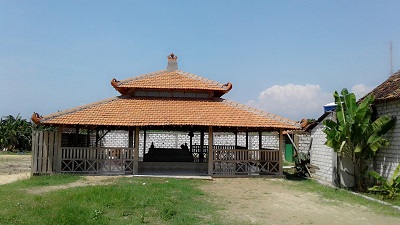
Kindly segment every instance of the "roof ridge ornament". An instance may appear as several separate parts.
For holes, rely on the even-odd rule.
[[[173,53],[172,53],[167,57],[168,59],[167,71],[173,71],[178,70],[177,58],[179,58]]]

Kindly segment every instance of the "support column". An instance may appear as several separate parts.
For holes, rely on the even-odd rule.
[[[234,131],[235,139],[235,149],[237,149],[238,145],[238,138],[237,134],[239,133],[235,132]]]
[[[280,129],[279,132],[279,175],[283,175],[283,156],[284,146],[283,129]]]
[[[56,173],[61,173],[61,167],[62,161],[61,163],[62,155],[62,148],[61,150],[62,143],[62,139],[63,127],[61,126],[59,126],[57,130],[57,140],[56,142],[57,146],[57,150],[55,151],[53,156],[55,160],[54,171]]]
[[[138,174],[138,170],[139,170],[138,166],[139,158],[139,127],[137,126],[135,130],[134,145],[134,153],[133,170],[133,174]]]
[[[200,134],[200,147],[199,158],[199,162],[204,162],[204,134],[205,136],[203,129]]]
[[[245,145],[246,149],[249,149],[249,134],[247,130],[246,132],[246,147]]]
[[[209,126],[208,139],[208,175],[213,175],[213,143],[213,130],[212,126]]]
[[[78,147],[79,139],[79,127],[77,126],[76,125],[75,130],[74,143],[74,147]]]
[[[144,134],[143,139],[143,154],[147,153],[146,152],[146,141],[147,137],[145,136],[147,136],[146,129],[143,130],[143,136]]]
[[[100,128],[96,127],[96,140],[95,145],[96,149],[98,147],[100,146],[98,146],[100,137],[99,134],[99,129]],[[96,155],[97,157],[97,152]]]
[[[259,135],[259,150],[263,149],[262,148],[262,133],[260,130]]]
[[[90,147],[90,129],[88,126],[87,131],[87,138],[86,143],[87,141],[86,146],[86,147]]]

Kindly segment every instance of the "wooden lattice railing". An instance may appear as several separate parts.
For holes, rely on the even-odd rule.
[[[213,149],[213,174],[218,175],[234,176],[235,175],[279,175],[279,150],[258,150],[236,149]]]
[[[113,147],[113,148],[69,147],[61,147],[61,173],[82,173],[105,174],[125,174],[127,173],[132,174],[133,170],[133,154],[134,148],[119,148]]]

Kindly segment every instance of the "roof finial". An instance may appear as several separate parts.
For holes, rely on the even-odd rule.
[[[168,59],[176,60],[177,58],[176,54],[175,56],[174,53],[171,53],[168,57]]]
[[[174,53],[171,53],[168,57],[168,63],[167,70],[170,71],[178,70],[177,59],[178,58],[175,54],[174,56]]]

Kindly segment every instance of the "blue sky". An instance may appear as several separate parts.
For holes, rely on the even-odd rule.
[[[167,68],[167,54],[174,52],[178,57],[179,69],[223,83],[233,82],[233,89],[224,97],[244,104],[248,104],[270,112],[296,120],[303,118],[318,118],[322,113],[322,105],[333,101],[332,92],[346,87],[360,95],[381,83],[390,75],[389,41],[393,43],[393,72],[400,70],[400,1],[170,1],[8,1],[0,0],[0,116],[21,114],[25,118],[29,118],[34,111],[45,115],[118,95],[109,82],[114,77],[119,80]]]

